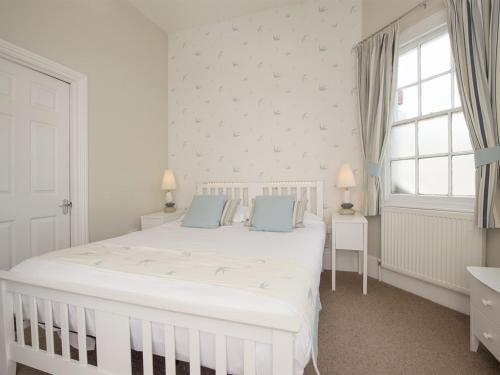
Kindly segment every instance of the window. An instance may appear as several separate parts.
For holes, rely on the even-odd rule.
[[[418,202],[437,200],[444,201],[461,200],[471,204],[474,195],[475,185],[473,152],[463,114],[455,78],[455,73],[448,33],[445,28],[441,28],[402,47],[399,56],[395,111],[386,168],[386,188],[389,201],[395,199]]]

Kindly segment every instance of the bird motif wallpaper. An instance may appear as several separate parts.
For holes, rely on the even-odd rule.
[[[361,169],[362,161],[355,95],[355,79],[354,56],[351,49],[361,38],[361,3],[354,0],[306,0],[296,4],[269,10],[211,25],[169,34],[169,121],[168,140],[169,168],[174,170],[178,184],[176,199],[178,207],[187,207],[195,191],[196,183],[206,181],[256,181],[310,179],[324,180],[326,216],[339,206],[342,195],[335,187],[337,171],[342,163],[349,162],[355,171],[358,187],[353,190],[354,203],[357,203],[362,183]]]

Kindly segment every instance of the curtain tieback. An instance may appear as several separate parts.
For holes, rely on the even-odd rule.
[[[474,152],[475,166],[477,168],[483,165],[494,163],[500,161],[500,146],[491,147],[479,149]]]
[[[381,166],[380,164],[371,162],[367,160],[365,160],[365,168],[366,172],[369,176],[376,177],[380,177],[381,171]]]

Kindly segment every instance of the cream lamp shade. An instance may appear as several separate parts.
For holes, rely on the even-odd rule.
[[[174,175],[172,171],[168,169],[166,169],[163,176],[162,183],[161,188],[162,186],[162,190],[166,190],[171,191],[176,189],[176,181]]]
[[[351,168],[350,164],[346,163],[341,166],[341,167],[338,173],[337,178],[337,187],[340,188],[346,188],[346,189],[357,186],[356,185],[356,184],[353,172]]]

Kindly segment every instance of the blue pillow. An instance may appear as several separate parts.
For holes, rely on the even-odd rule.
[[[255,199],[254,212],[251,225],[252,225],[252,230],[262,231],[283,232],[288,232],[293,231],[293,214],[295,198],[294,196],[257,196]]]
[[[198,195],[194,196],[190,207],[184,218],[182,225],[187,227],[204,228],[214,228],[219,227],[224,206],[226,201],[226,197],[222,195]]]

